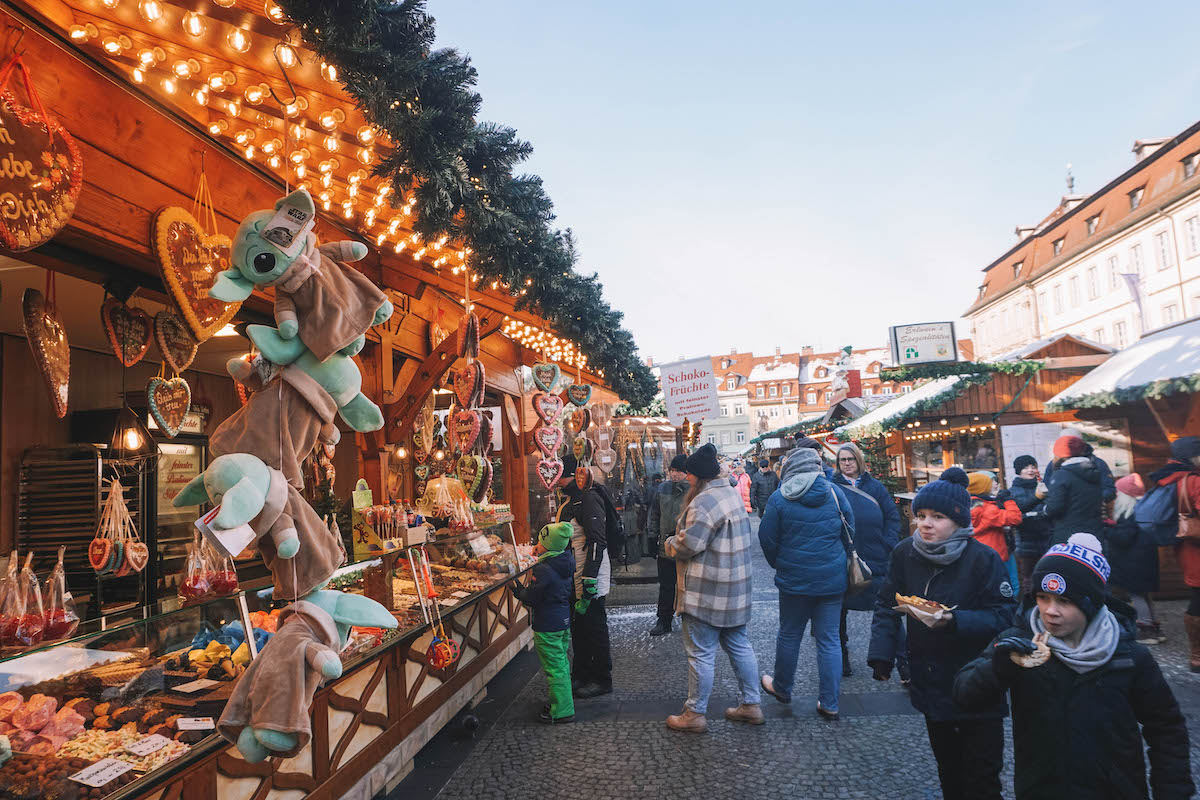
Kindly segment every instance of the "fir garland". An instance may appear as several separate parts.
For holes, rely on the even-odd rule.
[[[1176,393],[1200,393],[1200,374],[1186,377],[1182,377],[1159,380],[1131,387],[1117,388],[1111,391],[1089,393],[1058,402],[1048,402],[1045,406],[1047,411],[1054,412],[1085,408],[1096,408],[1139,403],[1148,399],[1159,399]]]
[[[928,413],[935,413],[940,406],[957,398],[972,386],[986,384],[993,378],[991,373],[969,375],[961,375],[956,382],[934,395],[912,402],[894,414],[877,422],[861,425],[851,422],[837,429],[837,434],[844,438],[856,439],[880,436]],[[899,404],[908,400],[905,394],[890,402]],[[873,411],[886,410],[891,403],[879,407]]]
[[[278,0],[280,6],[299,29],[306,45],[325,61],[337,67],[339,79],[369,122],[389,135],[393,152],[374,167],[374,174],[389,179],[395,191],[389,196],[394,204],[411,199],[417,216],[413,228],[427,240],[445,235],[471,249],[467,266],[480,276],[480,287],[498,281],[509,286],[519,309],[530,309],[545,319],[558,335],[571,339],[588,358],[589,368],[604,372],[605,382],[634,406],[645,406],[658,390],[657,381],[637,355],[632,335],[620,326],[624,316],[606,303],[596,274],[584,275],[574,271],[577,255],[571,231],[555,229],[553,205],[537,176],[515,174],[515,170],[533,151],[510,127],[474,121],[482,100],[474,89],[477,73],[468,58],[451,49],[433,50],[435,20],[426,13],[424,0]]]
[[[994,362],[959,362],[939,364],[923,364],[908,366],[885,368],[880,371],[880,380],[894,382],[907,382],[958,375],[989,373],[1026,376],[1044,368],[1044,362],[1037,360],[1018,360]]]

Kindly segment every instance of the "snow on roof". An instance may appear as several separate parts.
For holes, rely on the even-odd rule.
[[[876,407],[839,429],[848,433],[856,429],[884,422],[902,413],[923,400],[934,397],[954,387],[968,376],[953,375],[934,379],[907,393],[898,395],[888,402]]]
[[[992,361],[1015,361],[1020,360],[1062,339],[1070,337],[1084,344],[1105,352],[1113,352],[1113,348],[1082,336],[1065,333],[1037,340],[1014,350],[995,357]]]
[[[791,380],[797,378],[799,367],[798,362],[788,362],[784,361],[758,365],[754,367],[748,379],[749,382],[768,381]]]

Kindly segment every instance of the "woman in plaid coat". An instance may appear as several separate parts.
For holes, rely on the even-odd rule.
[[[758,725],[765,722],[760,707],[757,662],[747,634],[752,604],[751,555],[751,527],[738,490],[721,477],[715,447],[707,444],[688,457],[685,467],[690,485],[676,534],[665,541],[665,549],[676,561],[677,576],[676,611],[682,616],[684,644],[689,664],[688,698],[681,714],[668,717],[666,723],[671,729],[699,733],[707,729],[705,713],[713,685],[714,662],[718,643],[728,655],[739,683],[740,705],[725,710],[726,719]]]

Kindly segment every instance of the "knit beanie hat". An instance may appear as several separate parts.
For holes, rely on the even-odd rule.
[[[939,480],[930,482],[919,490],[911,505],[913,514],[922,509],[929,509],[947,516],[962,528],[971,526],[970,510],[971,500],[968,490],[969,480],[967,474],[959,467],[951,467],[943,472]]]
[[[1019,476],[1020,472],[1029,466],[1038,466],[1037,459],[1030,455],[1023,455],[1018,457],[1013,461],[1014,473]]]
[[[810,449],[818,452],[823,449],[821,443],[810,437],[802,437],[796,440],[795,445],[797,447]]]
[[[770,466],[769,459],[765,458],[761,458],[759,462],[759,467],[764,469]]]
[[[686,458],[685,471],[702,479],[711,479],[717,477],[720,471],[717,459],[717,450],[713,444],[705,444]]]
[[[1090,622],[1105,604],[1106,584],[1110,574],[1110,565],[1102,553],[1102,545],[1096,537],[1089,533],[1077,533],[1070,536],[1067,542],[1052,546],[1036,564],[1032,577],[1033,593],[1043,593],[1063,596],[1081,609]]]
[[[785,464],[785,471],[790,474],[798,473],[823,472],[823,465],[817,451],[807,448],[795,448],[788,453]]]
[[[974,472],[969,474],[968,491],[971,495],[985,495],[990,494],[994,483],[992,476],[986,472]]]
[[[1170,450],[1172,458],[1178,461],[1188,462],[1200,455],[1200,437],[1196,436],[1187,436],[1174,440],[1170,446]]]
[[[1146,491],[1145,485],[1141,477],[1138,473],[1132,473],[1116,480],[1115,487],[1118,491],[1133,497],[1140,497],[1144,495]]]
[[[687,456],[678,453],[670,462],[669,469],[682,472],[686,471]]]
[[[551,556],[561,553],[570,543],[573,532],[573,525],[567,521],[545,525],[539,533],[538,541]]]
[[[1082,456],[1086,454],[1086,445],[1082,439],[1076,436],[1070,435],[1059,436],[1054,443],[1053,448],[1053,454],[1056,459],[1062,459]]]

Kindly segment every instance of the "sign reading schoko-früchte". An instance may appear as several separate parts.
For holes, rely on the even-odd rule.
[[[899,366],[917,364],[959,361],[953,322],[935,322],[894,326],[890,328],[890,341],[893,364]]]
[[[668,416],[672,425],[679,426],[687,419],[692,422],[719,416],[719,404],[711,357],[700,357],[662,365],[660,369],[661,384]]]

